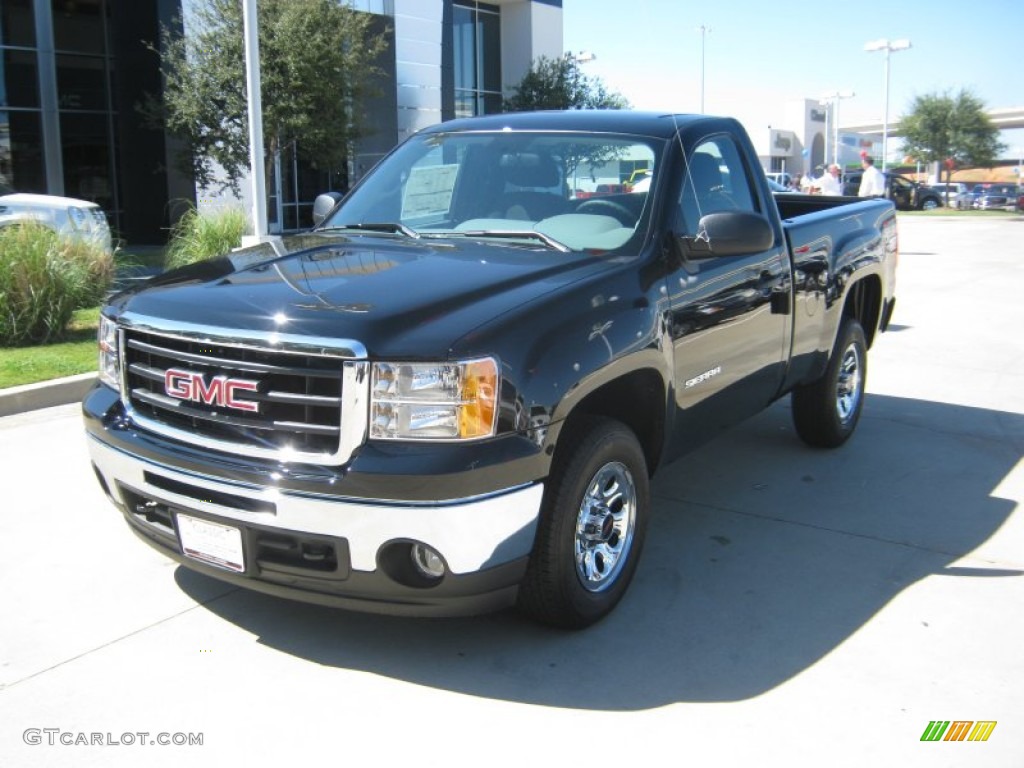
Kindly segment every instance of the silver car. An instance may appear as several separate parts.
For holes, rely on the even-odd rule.
[[[53,230],[60,236],[96,244],[107,252],[112,250],[112,237],[105,213],[97,204],[88,201],[51,195],[27,193],[15,193],[4,183],[0,181],[0,228],[28,221],[35,221]]]

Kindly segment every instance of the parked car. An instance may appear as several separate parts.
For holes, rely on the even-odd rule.
[[[943,196],[937,190],[917,183],[897,174],[884,173],[887,180],[887,190],[885,197],[893,201],[896,208],[900,210],[930,210],[943,206]],[[857,196],[861,180],[863,175],[863,171],[852,171],[843,176],[843,194],[849,196]]]
[[[950,198],[949,206],[951,209],[962,210],[967,210],[971,209],[978,193],[968,189],[957,194],[955,198]]]
[[[1017,211],[1024,211],[1024,186],[1019,191],[1017,199]]]
[[[770,194],[747,134],[735,119],[608,110],[499,114],[453,121],[418,132],[384,158],[340,203],[326,198],[313,231],[170,272],[111,298],[100,319],[100,381],[82,406],[94,470],[101,487],[144,541],[193,569],[239,586],[323,604],[392,613],[461,615],[514,604],[541,621],[565,627],[585,627],[607,614],[626,591],[640,556],[650,509],[649,478],[655,470],[790,391],[796,432],[812,446],[837,447],[853,434],[865,402],[866,352],[887,328],[895,305],[896,219],[890,202]],[[645,157],[654,174],[649,194],[622,193],[576,201],[562,188],[543,194],[581,147],[602,157]]]
[[[785,172],[770,172],[765,174],[768,180],[785,188],[791,191],[792,178],[790,174]]]
[[[955,203],[959,196],[968,192],[968,188],[967,184],[960,182],[940,182],[928,185],[928,189],[934,190],[939,194],[944,206],[951,208],[956,208]]]
[[[984,187],[973,201],[972,207],[979,210],[1013,210],[1016,206],[1018,193],[1016,185],[1008,184],[991,184]]]
[[[94,243],[109,252],[112,246],[111,232],[104,212],[97,204],[88,201],[51,195],[14,192],[6,183],[0,181],[0,229],[29,221],[34,221],[51,229],[61,236]]]

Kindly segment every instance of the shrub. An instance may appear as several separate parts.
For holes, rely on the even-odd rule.
[[[248,228],[248,220],[245,212],[237,208],[224,208],[214,212],[201,214],[192,207],[178,221],[173,228],[166,261],[167,268],[179,267],[206,259],[222,255],[241,245],[241,238]]]
[[[55,232],[40,224],[30,222],[0,229],[0,346],[17,346],[46,343],[62,338],[74,310],[97,305],[108,290],[113,277],[113,259],[110,253],[92,244],[60,238]]]

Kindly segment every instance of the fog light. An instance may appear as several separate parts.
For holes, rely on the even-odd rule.
[[[410,557],[417,571],[424,576],[431,579],[439,579],[445,574],[445,566],[443,561],[439,554],[431,548],[422,544],[417,543],[412,545],[410,552]]]

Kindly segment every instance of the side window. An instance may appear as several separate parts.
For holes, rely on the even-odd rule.
[[[710,138],[699,144],[690,155],[686,163],[679,197],[680,231],[695,235],[700,217],[710,213],[728,210],[740,210],[756,212],[758,208],[751,191],[749,180],[739,153],[731,137],[724,135]]]

